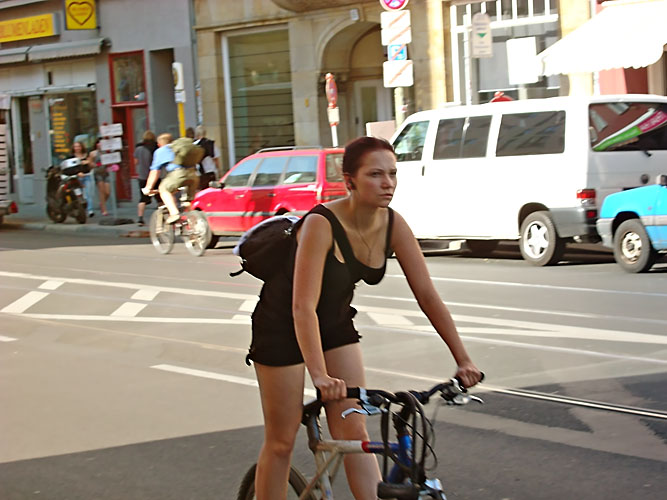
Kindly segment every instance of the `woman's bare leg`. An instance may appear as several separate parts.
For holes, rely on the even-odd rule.
[[[276,367],[254,363],[260,390],[265,426],[265,437],[258,461],[255,481],[256,499],[261,500],[284,500],[286,497],[292,451],[301,420],[303,405],[304,379],[304,364]]]
[[[377,484],[382,480],[376,456],[368,454],[347,454],[344,459],[344,463],[350,489],[356,500],[375,500],[377,496]],[[366,386],[360,343],[354,343],[324,352],[328,375],[345,380],[348,387],[362,387]],[[351,399],[326,403],[326,409],[328,426],[333,439],[354,440],[369,440],[366,428],[366,417],[359,414],[350,414],[343,420],[340,415],[346,409],[357,406],[356,401]]]

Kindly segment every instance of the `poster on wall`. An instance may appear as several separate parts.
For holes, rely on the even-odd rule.
[[[91,30],[97,28],[96,11],[96,4],[95,0],[65,0],[65,8],[66,30]]]

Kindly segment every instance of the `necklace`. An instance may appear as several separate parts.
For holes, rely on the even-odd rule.
[[[370,245],[364,237],[358,226],[357,215],[356,210],[354,216],[355,229],[360,238],[362,242],[365,246],[368,252],[366,261],[367,265],[370,265],[370,261],[373,250],[377,243],[377,237]]]

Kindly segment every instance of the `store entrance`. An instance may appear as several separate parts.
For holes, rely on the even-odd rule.
[[[134,151],[136,144],[140,142],[144,131],[148,129],[147,106],[118,106],[113,108],[113,123],[121,123],[123,128],[122,144],[120,169],[117,174],[116,183],[116,192],[118,200],[125,201],[132,201],[132,189],[131,185],[132,179],[137,179],[134,163]]]

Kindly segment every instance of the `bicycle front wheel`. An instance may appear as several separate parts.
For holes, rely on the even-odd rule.
[[[190,211],[185,214],[186,221],[182,236],[187,249],[193,256],[201,256],[205,251],[211,239],[211,232],[206,217],[198,211]]]
[[[288,491],[287,496],[287,500],[298,500],[301,494],[305,489],[308,483],[301,473],[292,466],[290,470]],[[240,500],[255,500],[255,485],[256,463],[247,472],[242,480],[237,499]],[[312,493],[306,496],[306,500],[316,500],[316,496]]]
[[[165,210],[159,209],[152,214],[149,226],[150,237],[152,243],[158,252],[162,254],[168,254],[173,249],[174,241],[174,230],[173,225],[167,224],[166,219],[169,213]]]

